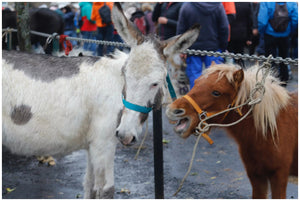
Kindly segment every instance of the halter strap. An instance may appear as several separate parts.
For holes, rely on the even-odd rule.
[[[132,110],[143,113],[150,113],[148,112],[152,111],[152,107],[149,107],[137,105],[129,102],[125,100],[124,95],[122,95],[122,101],[125,107],[131,110]]]
[[[216,113],[204,113],[204,112],[199,106],[189,95],[186,95],[182,97],[184,98],[192,105],[194,109],[198,112],[200,121],[201,121],[201,115],[205,114],[205,117],[207,117],[211,116],[215,114],[218,114]],[[213,144],[213,142],[210,137],[206,133],[202,133],[202,136],[210,143],[208,144]],[[235,98],[230,106],[232,107],[235,103],[237,98]],[[226,112],[224,116],[223,115],[223,120],[225,119],[229,112],[230,111]],[[237,108],[237,112],[242,116],[242,114],[239,108]]]
[[[124,95],[122,95],[122,101],[124,106],[129,109],[132,110],[143,113],[149,113],[154,108],[150,107],[142,106],[134,104],[125,100]],[[168,73],[166,79],[168,86],[169,92],[172,99],[175,100],[177,98],[176,95],[176,94],[170,79],[169,75]]]
[[[204,112],[198,105],[190,96],[186,95],[182,97],[185,98],[187,101],[188,99],[188,101],[198,113],[198,114],[202,114]],[[202,137],[211,145],[214,143],[212,139],[209,137],[207,133],[202,133]],[[207,116],[210,116],[214,114],[215,113],[206,113]]]
[[[202,114],[204,112],[198,105],[189,95],[186,95],[182,97],[188,100],[188,101],[199,114]],[[210,116],[214,114],[215,113],[207,113],[207,116]]]

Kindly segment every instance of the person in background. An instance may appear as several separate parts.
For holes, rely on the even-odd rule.
[[[155,34],[155,25],[152,19],[153,11],[153,9],[151,5],[147,3],[143,3],[141,8],[145,15],[145,17],[147,24],[147,29],[146,33],[149,34]]]
[[[252,29],[252,43],[249,47],[249,54],[252,55],[256,52],[256,48],[259,44],[260,39],[260,35],[258,31],[258,23],[257,19],[259,10],[259,2],[251,2],[252,12],[252,20],[253,24]]]
[[[236,12],[235,3],[233,2],[222,2],[223,8],[224,6],[225,13],[226,13],[229,25],[229,33],[228,41],[229,43],[230,39],[231,33],[230,35],[231,29],[231,25],[236,18]]]
[[[93,4],[90,2],[80,2],[79,4],[81,11],[81,21],[82,19],[81,33],[83,38],[86,39],[96,40],[96,35],[97,27],[94,20],[93,22],[91,19],[92,8]],[[97,45],[94,43],[84,43],[83,47],[84,49],[84,50],[93,52],[93,55],[97,54],[96,53],[96,49]]]
[[[228,42],[229,28],[228,20],[223,6],[220,2],[187,2],[182,5],[179,15],[178,23],[177,28],[177,34],[181,34],[196,24],[200,24],[201,27],[199,36],[196,42],[188,49],[202,50],[213,51],[217,51],[222,52],[226,50]],[[187,66],[186,73],[189,79],[191,89],[194,85],[194,81],[202,74],[202,65],[204,64],[206,68],[210,66],[212,61],[218,64],[223,63],[224,59],[220,57],[208,56],[188,55],[186,59]]]
[[[81,20],[80,7],[78,3],[74,3],[72,4],[73,8],[73,11],[75,15],[74,18],[74,25],[76,29],[76,34],[79,39],[81,36],[80,28],[81,26]],[[80,46],[80,42],[78,40],[77,44],[78,42],[78,46]]]
[[[244,49],[250,45],[251,45],[252,41],[252,28],[253,24],[252,11],[252,7],[250,2],[235,2],[236,13],[236,17],[231,24],[230,40],[228,44],[228,48],[227,49],[228,51],[236,54],[237,53],[244,54]],[[244,67],[245,65],[242,59],[235,59],[234,61],[241,66]]]
[[[55,11],[57,13],[63,18],[64,14],[60,8],[59,10],[58,4],[54,2],[53,1],[50,5],[50,8],[48,9]]]
[[[152,15],[152,20],[153,22],[158,24],[158,35],[160,36],[161,40],[165,40],[172,37],[176,35],[176,30],[179,13],[182,3],[178,2],[164,2],[162,3],[157,3],[154,8]]]
[[[284,58],[288,57],[289,45],[289,41],[292,34],[297,30],[298,26],[298,6],[296,2],[260,2],[260,7],[258,15],[258,27],[259,33],[264,35],[265,53],[266,58],[271,54],[274,58],[278,56]],[[287,13],[284,10],[288,12],[286,16],[287,22],[283,29],[277,30],[275,25],[270,25],[274,23],[279,25],[280,20],[274,17],[276,12],[276,8],[282,7],[283,10],[280,11],[280,14]],[[287,65],[281,62],[279,65],[279,77],[282,82],[282,86],[286,86],[287,82],[289,78],[288,69]]]
[[[63,17],[65,26],[64,33],[66,35],[72,37],[77,37],[76,33],[76,29],[74,23],[74,19],[75,15],[70,6],[68,6],[68,5],[64,7],[60,10],[64,13]],[[73,40],[70,40],[71,43],[74,48],[77,44],[77,42]]]
[[[91,20],[96,21],[97,30],[97,34],[96,36],[97,40],[112,41],[113,41],[114,31],[114,27],[112,23],[111,24],[107,24],[103,23],[101,17],[98,10],[106,4],[112,11],[113,3],[114,2],[93,2],[91,17]],[[112,46],[106,46],[106,51],[104,50],[104,46],[100,44],[99,43],[97,50],[97,54],[98,56],[102,56],[106,54],[109,54],[113,50]]]

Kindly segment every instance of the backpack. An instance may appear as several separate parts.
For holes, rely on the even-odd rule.
[[[274,15],[273,19],[269,20],[270,25],[271,25],[275,32],[284,32],[287,28],[290,20],[289,18],[289,14],[288,12],[286,3],[282,4],[284,5],[278,5],[280,4],[276,3],[274,14]]]
[[[111,17],[111,11],[109,7],[107,6],[105,2],[104,1],[104,5],[98,10],[100,16],[102,20],[102,23],[109,24],[113,23],[112,22]]]

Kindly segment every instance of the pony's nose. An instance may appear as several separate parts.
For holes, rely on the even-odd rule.
[[[119,131],[117,130],[115,134],[116,137],[119,137]]]
[[[185,110],[180,108],[179,109],[175,109],[173,110],[173,114],[176,116],[180,116],[184,114],[185,112]]]

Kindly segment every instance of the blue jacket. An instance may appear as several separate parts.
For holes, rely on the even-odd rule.
[[[200,24],[201,26],[200,33],[198,38],[194,44],[189,48],[191,49],[204,50],[215,51],[219,50],[224,51],[227,47],[228,41],[229,27],[227,17],[222,3],[218,2],[187,2],[182,5],[179,16],[177,27],[177,34],[181,34],[190,28],[195,24]]]
[[[74,20],[75,14],[72,12],[67,12],[69,13],[65,13],[63,17],[65,25],[65,31],[75,30]]]
[[[275,32],[269,22],[270,19],[273,19],[275,8],[275,2],[261,2],[260,5],[258,16],[258,29],[261,35],[262,34],[266,34],[271,35],[275,37],[286,37],[296,30],[297,30],[298,24],[298,6],[296,2],[286,2],[290,20],[289,24],[285,32]],[[278,2],[276,3],[283,4],[282,2]]]

